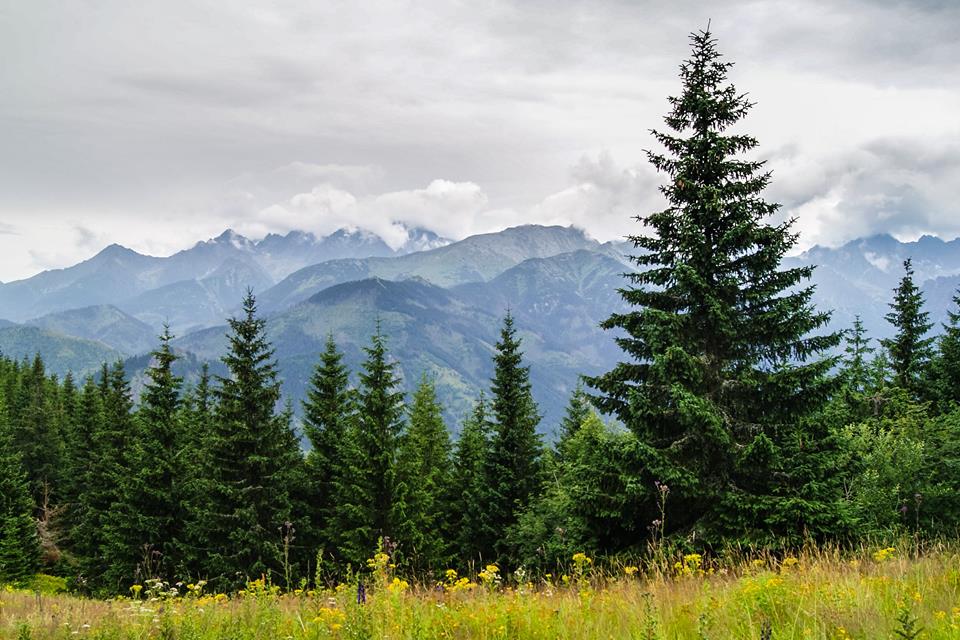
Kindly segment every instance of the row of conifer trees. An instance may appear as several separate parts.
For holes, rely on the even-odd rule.
[[[495,370],[488,398],[480,398],[452,444],[430,379],[423,379],[407,404],[383,335],[374,334],[361,370],[350,375],[331,340],[316,369],[303,410],[303,429],[313,448],[302,455],[290,408],[282,409],[275,359],[251,295],[240,318],[231,320],[225,377],[206,375],[188,389],[173,373],[169,333],[162,336],[136,408],[121,365],[78,383],[47,376],[41,363],[0,362],[0,582],[25,580],[40,567],[69,576],[78,588],[115,593],[149,577],[209,580],[225,590],[264,574],[282,585],[331,580],[360,569],[379,544],[403,570],[417,574],[479,562],[546,569],[582,550],[598,557],[627,553],[721,552],[728,547],[794,548],[808,542],[854,543],[911,533],[956,536],[960,511],[960,307],[953,310],[936,340],[909,262],[891,303],[892,336],[875,347],[858,320],[846,336],[828,330],[829,314],[813,305],[812,265],[781,267],[797,236],[761,194],[771,179],[762,162],[742,158],[758,144],[750,135],[729,131],[753,106],[725,80],[731,65],[722,61],[709,31],[692,34],[693,54],[680,68],[683,92],[670,100],[666,133],[653,132],[664,153],[650,152],[650,161],[663,175],[667,208],[642,218],[644,235],[632,236],[637,266],[621,292],[630,308],[606,320],[626,358],[606,373],[585,379],[593,394],[574,393],[556,444],[546,449],[537,434],[538,417],[513,320],[508,315],[494,352]],[[603,422],[593,407],[618,420]]]
[[[137,407],[121,362],[77,384],[69,374],[62,383],[45,373],[43,362],[0,360],[0,453],[4,467],[0,582],[25,580],[41,567],[68,575],[78,588],[117,593],[147,578],[213,580],[220,588],[232,588],[263,574],[282,582],[340,576],[350,568],[360,569],[381,543],[414,572],[442,568],[458,558],[492,561],[507,554],[505,533],[538,489],[542,445],[536,430],[539,418],[511,316],[507,315],[495,353],[495,372],[488,401],[481,397],[454,447],[430,378],[424,377],[407,403],[395,362],[390,359],[385,335],[374,334],[354,384],[332,337],[328,339],[303,404],[302,434],[310,445],[304,455],[291,407],[282,408],[276,362],[252,295],[245,300],[243,317],[230,320],[229,353],[222,359],[230,374],[212,379],[205,366],[197,384],[187,387],[174,373],[175,355],[166,330],[153,357]]]
[[[705,545],[729,541],[793,546],[809,539],[851,540],[863,534],[888,535],[911,528],[928,533],[945,533],[960,524],[960,476],[942,473],[960,464],[960,310],[954,310],[936,340],[908,261],[887,317],[897,332],[874,349],[859,319],[847,334],[847,347],[833,378],[837,389],[807,432],[824,434],[811,448],[803,473],[822,481],[781,498],[806,500],[798,529],[756,510],[751,517],[731,511],[722,525],[700,512],[693,528],[680,524],[692,514],[672,506],[671,484],[651,474],[644,445],[636,432],[603,423],[582,388],[575,391],[553,447],[545,448],[537,433],[539,418],[512,318],[505,317],[489,396],[481,396],[452,443],[431,379],[424,376],[407,402],[383,334],[374,334],[354,383],[331,336],[312,376],[298,429],[289,407],[282,410],[275,361],[252,295],[244,301],[244,316],[230,321],[229,375],[212,380],[205,366],[196,385],[187,386],[174,374],[169,332],[161,336],[137,407],[120,362],[81,382],[47,375],[39,356],[31,362],[0,359],[0,572],[0,581],[25,581],[40,570],[63,574],[82,590],[116,593],[153,576],[171,581],[206,579],[232,589],[265,574],[282,584],[340,579],[349,568],[360,569],[380,544],[407,570],[422,576],[452,566],[498,561],[547,568],[581,549],[598,555],[636,552],[699,528]],[[304,455],[300,435],[311,445]]]

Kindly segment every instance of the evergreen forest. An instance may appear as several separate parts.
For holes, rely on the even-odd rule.
[[[369,338],[361,368],[350,371],[332,333],[316,359],[302,408],[284,402],[273,348],[252,292],[229,323],[228,346],[216,376],[207,369],[190,385],[175,374],[176,352],[169,329],[159,336],[137,401],[122,362],[106,363],[96,376],[52,375],[43,359],[0,359],[0,584],[29,585],[38,574],[56,577],[80,595],[115,596],[153,579],[170,584],[204,581],[219,592],[235,592],[258,578],[284,589],[329,587],[389,559],[398,574],[434,583],[451,567],[549,573],[581,553],[598,563],[748,548],[783,555],[814,544],[848,547],[911,536],[917,539],[955,538],[960,523],[960,291],[943,326],[934,326],[908,259],[888,305],[893,337],[874,341],[859,320],[843,332],[829,330],[830,311],[813,305],[812,266],[782,267],[798,240],[793,221],[762,195],[773,177],[754,153],[759,143],[740,126],[753,104],[727,80],[732,63],[724,61],[710,32],[697,32],[680,71],[681,89],[670,104],[649,159],[661,175],[665,209],[624,221],[637,270],[625,274],[620,293],[629,310],[612,312],[603,326],[622,351],[621,362],[601,375],[586,376],[571,395],[561,424],[542,425],[522,341],[509,310],[503,312],[498,342],[489,346],[495,375],[458,424],[449,424],[429,374],[407,396],[391,348],[391,336],[378,328]]]

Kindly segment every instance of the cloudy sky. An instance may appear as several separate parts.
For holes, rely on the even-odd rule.
[[[687,34],[711,21],[722,52],[736,64],[731,79],[758,103],[742,128],[756,135],[775,175],[768,195],[798,219],[803,244],[836,244],[868,233],[889,232],[906,239],[928,232],[952,239],[960,232],[960,3],[953,0],[672,0],[498,0],[426,2],[179,0],[0,0],[0,280],[6,281],[87,258],[111,241],[162,256],[231,227],[252,237],[299,228],[324,234],[346,224],[368,228],[398,243],[397,222],[426,226],[452,238],[527,222],[577,224],[604,241],[636,230],[629,216],[658,207],[657,178],[644,161],[652,127],[660,126],[667,98],[678,90],[677,67],[688,51]]]

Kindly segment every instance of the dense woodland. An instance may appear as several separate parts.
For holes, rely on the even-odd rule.
[[[187,386],[172,373],[171,334],[163,332],[137,405],[121,363],[83,380],[48,376],[41,361],[0,360],[0,582],[27,583],[38,572],[61,575],[79,592],[116,595],[149,578],[210,581],[217,589],[232,590],[261,575],[282,586],[332,582],[366,567],[367,557],[382,549],[402,571],[417,576],[488,563],[546,571],[578,551],[600,557],[724,549],[735,544],[787,550],[810,542],[847,544],[899,535],[954,536],[960,519],[960,295],[941,332],[931,325],[908,260],[889,306],[895,337],[875,343],[858,322],[842,335],[825,330],[830,314],[811,305],[810,268],[781,269],[781,260],[798,238],[761,194],[771,178],[761,163],[740,158],[758,144],[748,135],[728,131],[752,105],[726,81],[730,64],[722,61],[708,32],[693,35],[693,56],[681,66],[682,94],[672,99],[666,133],[655,133],[664,150],[649,157],[663,175],[667,209],[641,218],[645,235],[633,236],[638,270],[627,276],[622,294],[632,309],[605,322],[624,352],[624,362],[576,388],[555,440],[545,443],[514,321],[507,313],[493,355],[496,370],[488,391],[459,425],[445,425],[431,378],[423,378],[411,398],[403,395],[386,334],[372,335],[361,371],[347,371],[332,336],[318,360],[299,424],[281,398],[275,359],[252,294],[231,324],[225,374]]]

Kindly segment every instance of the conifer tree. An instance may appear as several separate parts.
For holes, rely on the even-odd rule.
[[[71,521],[73,525],[71,535],[78,558],[78,585],[90,591],[115,593],[130,586],[122,584],[116,574],[111,573],[108,559],[104,556],[104,549],[120,542],[108,524],[112,507],[121,501],[122,489],[127,481],[133,435],[131,392],[122,362],[117,361],[111,368],[104,364],[96,388],[91,380],[81,399],[81,438],[90,438],[89,448],[79,454],[75,461],[83,478],[83,485]]]
[[[332,335],[328,335],[324,352],[311,378],[303,406],[304,431],[312,446],[306,461],[311,491],[313,528],[317,531],[316,547],[327,553],[333,553],[338,539],[335,516],[337,499],[336,484],[343,473],[344,454],[343,445],[351,421],[355,418],[353,393],[349,388],[349,375]]]
[[[566,441],[564,455],[558,459],[544,480],[543,489],[532,504],[521,514],[518,524],[511,533],[519,553],[519,560],[526,566],[537,567],[544,571],[556,569],[566,564],[575,552],[604,553],[637,549],[646,542],[644,530],[649,523],[637,510],[643,505],[644,477],[643,461],[638,454],[635,436],[629,432],[610,429],[592,409],[581,422],[579,427]]]
[[[485,462],[488,526],[485,537],[487,548],[492,549],[500,559],[506,559],[509,552],[507,537],[509,528],[515,523],[520,512],[525,509],[537,491],[541,480],[539,476],[542,448],[541,441],[536,429],[540,419],[529,381],[529,368],[522,365],[521,340],[516,334],[512,315],[508,312],[504,320],[494,359],[495,371],[491,389],[492,405],[492,433],[489,453]]]
[[[229,352],[222,358],[230,375],[218,378],[215,413],[206,445],[207,470],[202,489],[191,507],[191,539],[204,559],[203,570],[219,587],[236,587],[253,577],[282,575],[281,541],[283,527],[290,519],[289,477],[301,459],[299,450],[294,449],[289,415],[276,412],[281,393],[273,349],[267,338],[265,321],[257,317],[255,297],[249,291],[243,302],[243,316],[229,320]]]
[[[92,376],[87,376],[79,395],[78,410],[67,456],[69,475],[73,480],[71,496],[67,511],[68,537],[71,550],[77,561],[77,571],[81,576],[92,575],[102,546],[101,512],[109,507],[109,495],[105,493],[102,481],[102,470],[98,463],[98,436],[102,431],[103,413],[101,392]]]
[[[770,178],[762,163],[741,157],[757,146],[756,138],[727,130],[746,115],[752,104],[726,80],[732,64],[722,61],[710,31],[691,34],[692,56],[681,65],[682,94],[670,99],[671,110],[664,120],[671,132],[652,132],[666,152],[648,152],[649,161],[668,178],[661,190],[668,203],[667,209],[639,218],[650,232],[628,237],[638,250],[632,259],[640,267],[620,294],[633,309],[612,315],[602,326],[625,332],[616,341],[629,358],[605,374],[590,379],[599,409],[614,414],[637,435],[651,476],[671,488],[667,522],[672,531],[698,531],[712,541],[726,534],[761,539],[807,528],[812,536],[824,533],[817,529],[833,510],[833,486],[813,485],[797,470],[808,465],[789,458],[799,440],[807,453],[819,445],[816,439],[805,437],[801,423],[824,403],[834,387],[827,375],[834,361],[819,356],[839,343],[839,334],[814,335],[830,318],[812,308],[811,266],[781,269],[782,258],[797,243],[791,220],[773,222],[778,206],[761,198]],[[760,477],[752,472],[757,464],[767,466]]]
[[[207,471],[211,468],[208,446],[211,440],[214,406],[210,381],[209,365],[205,361],[202,365],[198,381],[193,387],[185,390],[180,409],[180,447],[177,457],[177,465],[182,475],[181,481],[183,521],[179,539],[174,554],[178,561],[177,575],[186,576],[201,575],[206,543],[196,538],[200,531],[196,517],[206,502],[204,493],[208,485]]]
[[[64,378],[60,396],[58,421],[63,443],[63,454],[61,458],[61,462],[63,469],[63,481],[61,489],[61,500],[65,505],[74,501],[78,489],[77,485],[79,478],[73,473],[72,464],[72,459],[78,449],[77,434],[78,429],[77,420],[80,413],[81,391],[77,386],[72,373],[68,373]]]
[[[424,375],[415,391],[409,411],[408,427],[400,442],[399,453],[399,477],[405,488],[405,503],[398,535],[415,569],[442,569],[450,558],[449,530],[447,526],[449,510],[448,500],[451,488],[451,443],[448,430],[442,418],[442,410],[437,400],[434,382]]]
[[[954,309],[947,309],[948,322],[942,325],[944,329],[937,343],[937,352],[931,365],[932,393],[941,412],[950,412],[960,400],[960,289],[952,299]]]
[[[133,410],[134,406],[129,381],[122,361],[118,361],[111,367],[103,366],[101,376],[100,387],[102,398],[105,428],[109,431],[109,436],[114,444],[118,445],[121,450],[126,450],[127,446],[133,435],[134,428],[133,419]]]
[[[205,439],[210,430],[214,411],[209,364],[205,362],[201,366],[200,374],[196,383],[183,391],[180,407],[181,419],[180,417],[182,443],[180,461],[181,467],[197,467],[202,464],[201,459]]]
[[[129,456],[130,465],[121,483],[119,499],[111,508],[106,527],[109,542],[104,551],[109,564],[108,583],[122,585],[125,580],[131,583],[150,578],[172,579],[177,560],[176,552],[184,516],[183,510],[182,471],[177,461],[181,449],[180,402],[181,378],[173,375],[172,367],[177,358],[170,346],[173,336],[165,325],[158,348],[152,354],[153,361],[146,373],[147,379],[136,416],[136,434]]]
[[[64,448],[63,437],[60,432],[55,410],[56,383],[48,379],[42,358],[38,354],[28,367],[25,362],[21,372],[18,394],[12,406],[11,423],[15,445],[21,453],[24,467],[28,473],[31,495],[36,506],[42,504],[46,493],[52,488],[55,493],[55,498],[59,499],[62,482]]]
[[[389,361],[385,340],[378,321],[370,346],[364,349],[367,357],[362,366],[357,397],[357,417],[346,436],[344,444],[345,465],[338,490],[337,521],[341,531],[340,554],[349,562],[358,563],[369,556],[381,537],[396,540],[398,517],[404,506],[397,475],[397,457],[399,441],[403,428],[404,397],[396,371],[396,363]]]
[[[869,384],[869,373],[870,359],[875,349],[869,346],[870,341],[859,315],[856,315],[852,329],[847,333],[845,351],[845,355],[842,360],[842,369],[843,381],[846,388],[855,393],[864,393]]]
[[[914,274],[912,260],[908,258],[903,264],[905,273],[894,293],[894,299],[890,305],[891,311],[884,317],[896,330],[896,335],[892,338],[882,340],[881,344],[888,352],[894,377],[894,384],[910,392],[918,399],[924,395],[924,371],[932,355],[933,337],[926,337],[932,325],[929,319],[929,313],[923,310],[924,299],[921,292],[914,282]]]
[[[490,443],[490,428],[486,398],[482,392],[473,410],[464,423],[454,453],[451,507],[451,521],[456,557],[463,562],[481,562],[485,554],[490,557],[490,552],[484,546],[482,540],[489,528],[486,499],[487,493],[485,469]]]
[[[589,398],[581,382],[578,383],[570,397],[564,418],[561,423],[559,438],[557,444],[557,453],[562,457],[565,445],[579,430],[583,424],[593,413]]]
[[[36,522],[33,516],[34,504],[30,494],[27,476],[19,453],[14,446],[5,403],[0,395],[0,584],[23,584],[36,573],[39,567],[40,550]]]
[[[844,354],[841,359],[838,375],[841,390],[830,401],[824,411],[822,419],[834,430],[841,429],[851,424],[861,422],[869,417],[873,401],[868,397],[870,393],[876,391],[873,387],[874,370],[873,356],[875,349],[870,346],[870,341],[859,315],[855,317],[852,328],[844,332],[845,338]]]

